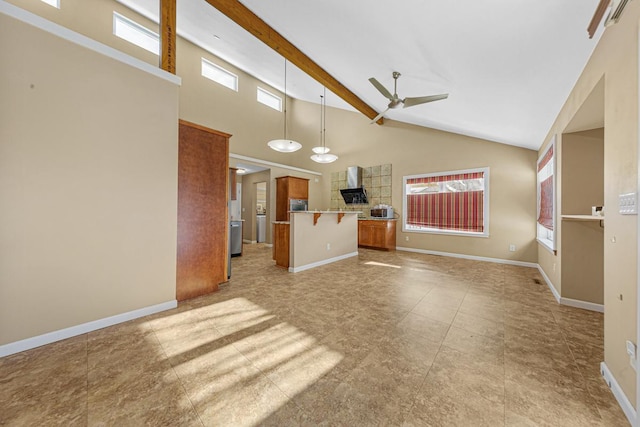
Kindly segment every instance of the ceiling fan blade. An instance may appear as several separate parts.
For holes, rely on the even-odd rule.
[[[376,123],[379,119],[383,117],[384,114],[388,111],[389,111],[389,108],[388,108],[382,112],[375,117],[370,123],[371,124],[372,124]]]
[[[436,101],[448,98],[448,94],[442,94],[440,95],[435,95],[419,97],[408,97],[403,100],[403,108],[405,108],[430,102]]]
[[[392,100],[394,99],[390,92],[380,83],[374,78],[373,77],[368,80],[372,83],[372,84],[381,94],[387,98],[387,99]]]

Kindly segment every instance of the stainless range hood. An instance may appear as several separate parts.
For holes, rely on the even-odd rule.
[[[355,166],[347,168],[347,189],[340,190],[342,196],[346,204],[368,204],[367,194],[362,184],[362,178],[363,172],[361,167]]]

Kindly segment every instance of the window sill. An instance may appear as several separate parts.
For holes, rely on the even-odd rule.
[[[447,235],[454,236],[471,237],[488,238],[489,236],[488,231],[484,232],[470,232],[447,230],[443,230],[435,229],[427,230],[415,229],[403,227],[401,232],[410,233],[430,234]]]
[[[540,246],[541,246],[548,251],[554,255],[557,255],[557,250],[552,246],[553,242],[549,240],[537,238],[538,239],[536,239]]]

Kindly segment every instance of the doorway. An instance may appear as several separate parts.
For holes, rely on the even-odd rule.
[[[256,228],[256,243],[264,243],[266,240],[266,230],[267,224],[266,220],[267,206],[267,182],[265,181],[255,183],[255,198]]]

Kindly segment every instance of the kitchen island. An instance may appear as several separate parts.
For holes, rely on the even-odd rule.
[[[334,211],[290,211],[290,221],[274,221],[274,239],[273,256],[277,266],[288,268],[288,272],[298,272],[358,255],[358,212]]]

